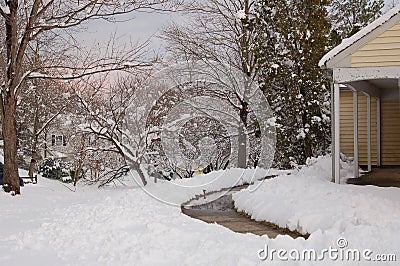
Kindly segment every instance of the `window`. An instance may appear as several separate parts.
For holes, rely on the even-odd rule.
[[[52,135],[52,146],[66,146],[66,140],[64,136],[62,135]]]

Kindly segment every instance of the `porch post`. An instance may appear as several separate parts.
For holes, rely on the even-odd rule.
[[[334,133],[333,137],[334,141],[334,145],[333,152],[334,150],[333,161],[333,165],[335,182],[336,184],[340,184],[340,85],[336,83],[334,85],[334,94],[333,98],[334,106]]]
[[[332,173],[332,177],[331,182],[335,182],[335,166],[334,168],[335,162],[335,85],[333,80],[331,83],[331,150],[332,156],[331,165],[332,165],[331,169]]]
[[[358,178],[359,176],[359,155],[358,136],[358,92],[357,90],[353,90],[353,113],[354,133],[354,178]]]
[[[380,167],[381,165],[381,99],[379,98],[377,98],[377,166]]]
[[[368,159],[368,172],[371,172],[372,170],[372,166],[371,147],[371,98],[369,94],[367,94],[367,135]]]

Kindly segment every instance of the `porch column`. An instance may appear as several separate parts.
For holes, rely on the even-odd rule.
[[[359,155],[358,136],[358,91],[354,90],[353,90],[353,113],[354,133],[354,178],[358,178],[359,176]]]
[[[380,167],[381,165],[381,99],[379,98],[377,98],[377,166]]]
[[[334,126],[333,139],[334,139],[332,151],[333,151],[332,169],[334,169],[334,176],[335,182],[336,184],[340,184],[340,85],[336,83],[334,85],[333,91],[334,89],[333,98],[333,102],[334,112],[333,110],[334,118]]]
[[[368,157],[368,172],[370,172],[372,171],[372,167],[371,144],[371,98],[369,94],[367,94],[367,141],[368,153],[367,151]]]

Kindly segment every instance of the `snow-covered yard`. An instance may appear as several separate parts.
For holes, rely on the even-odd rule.
[[[368,187],[338,186],[307,174],[307,168],[298,175],[284,176],[264,182],[234,196],[237,207],[253,214],[257,219],[270,221],[311,234],[308,240],[301,238],[295,240],[287,236],[281,236],[274,240],[249,234],[236,234],[221,226],[214,224],[207,224],[183,215],[177,203],[182,203],[196,195],[202,194],[203,190],[210,191],[260,178],[267,173],[261,171],[243,171],[235,169],[187,180],[179,181],[174,184],[163,182],[149,185],[145,191],[133,184],[129,187],[100,189],[80,185],[75,193],[59,182],[40,178],[38,185],[27,185],[22,191],[22,196],[14,197],[0,192],[0,265],[266,265],[283,263],[275,254],[273,262],[260,260],[265,255],[264,248],[292,250],[335,248],[339,237],[345,237],[351,248],[369,248],[375,252],[398,254],[400,228],[398,224],[399,218],[400,196],[397,189],[384,189]],[[296,262],[290,260],[290,265],[315,265],[315,261],[300,260]],[[325,263],[338,266],[338,261],[327,259]],[[318,164],[308,171],[318,173]],[[366,262],[354,262],[356,266]]]

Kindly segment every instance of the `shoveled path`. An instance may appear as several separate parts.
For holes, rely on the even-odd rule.
[[[276,226],[261,222],[256,221],[235,211],[232,198],[232,193],[246,187],[240,187],[233,190],[213,201],[209,203],[198,205],[196,205],[196,200],[191,201],[186,205],[182,206],[182,212],[190,217],[201,220],[208,223],[217,223],[237,233],[250,233],[258,235],[268,235],[269,238],[275,238],[279,235],[289,235],[294,238],[302,236],[295,232],[291,232],[286,229],[283,229]],[[211,192],[208,196],[212,196]]]

